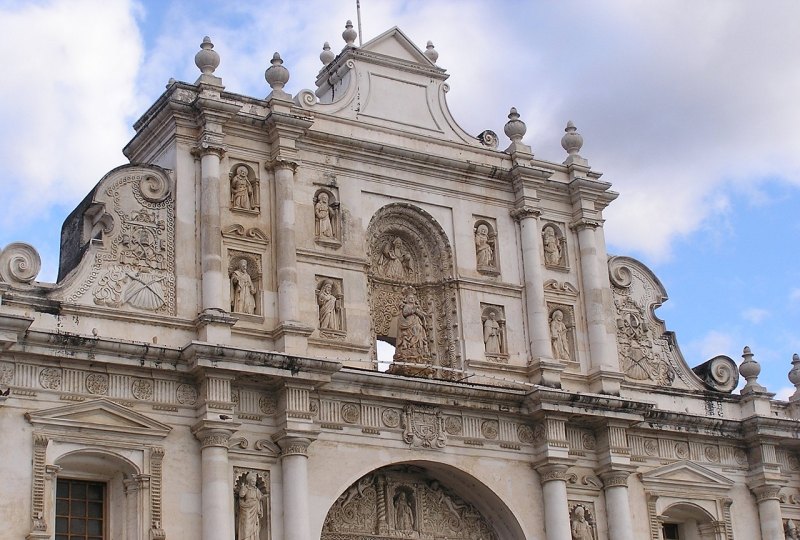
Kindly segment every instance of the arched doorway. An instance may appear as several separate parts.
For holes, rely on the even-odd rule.
[[[402,537],[425,540],[521,540],[525,538],[515,517],[493,492],[469,475],[445,465],[418,462],[383,467],[363,476],[342,493],[330,508],[323,526],[321,540],[379,540]]]
[[[452,378],[463,366],[458,340],[457,291],[453,275],[453,253],[445,232],[432,216],[418,207],[404,203],[393,203],[378,210],[371,220],[367,230],[368,286],[368,298],[371,315],[373,344],[382,341],[396,347],[390,371],[395,374]],[[377,355],[372,359],[377,363]]]
[[[662,525],[662,535],[665,540],[717,540],[725,537],[724,523],[718,521],[706,510],[697,505],[688,502],[674,504],[665,509],[660,518]]]

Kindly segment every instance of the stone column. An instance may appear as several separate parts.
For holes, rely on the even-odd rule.
[[[546,464],[536,469],[540,476],[542,485],[545,519],[545,530],[547,540],[571,540],[571,533],[569,511],[567,496],[566,477],[567,465],[557,464]]]
[[[783,538],[784,532],[781,511],[779,495],[781,487],[772,485],[763,485],[752,489],[755,496],[758,507],[761,536],[762,540],[775,539]]]
[[[511,211],[512,217],[519,223],[521,236],[524,281],[529,349],[531,357],[531,374],[537,383],[560,388],[560,372],[564,369],[560,363],[553,361],[549,327],[548,315],[543,286],[544,282],[542,257],[540,248],[541,234],[538,220],[539,210],[529,206],[525,206]]]
[[[234,540],[234,524],[232,470],[228,460],[228,442],[235,429],[223,422],[206,420],[198,423],[192,428],[192,432],[201,442],[202,507],[202,540]]]
[[[222,146],[201,145],[197,150],[201,160],[200,211],[199,221],[200,227],[201,268],[202,278],[201,294],[203,311],[212,310],[229,311],[223,300],[223,289],[226,277],[223,272],[224,267],[222,259],[221,244],[220,160],[224,154],[224,150]]]
[[[609,537],[615,540],[634,540],[632,529],[632,519],[628,494],[627,481],[630,471],[610,471],[599,475],[603,481],[605,493],[605,500]]]
[[[283,509],[283,539],[288,540],[311,540],[309,524],[310,519],[309,508],[307,449],[311,443],[310,439],[298,437],[287,437],[276,441],[281,449],[282,487]]]
[[[275,206],[276,220],[276,263],[278,286],[278,317],[281,322],[295,321],[299,319],[295,226],[294,173],[296,169],[296,164],[288,161],[279,160],[273,164],[276,196]]]

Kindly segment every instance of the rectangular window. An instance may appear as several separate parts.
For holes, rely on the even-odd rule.
[[[106,487],[105,483],[63,479],[58,479],[56,489],[56,507],[55,540],[104,540],[105,522],[105,495]]]
[[[678,524],[670,524],[668,523],[663,525],[663,536],[664,540],[680,540],[678,526]]]

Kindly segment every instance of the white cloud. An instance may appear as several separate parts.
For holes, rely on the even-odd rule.
[[[790,396],[792,396],[796,390],[794,386],[787,386],[779,389],[776,393],[775,399],[786,401],[788,401]]]
[[[758,324],[770,316],[770,312],[767,309],[755,308],[749,308],[745,310],[741,313],[742,318],[749,322],[753,324]]]
[[[721,354],[729,354],[736,349],[736,340],[733,335],[716,330],[711,330],[700,339],[690,342],[687,348],[687,352],[695,353],[696,357],[704,361]],[[687,358],[691,356],[687,354]]]

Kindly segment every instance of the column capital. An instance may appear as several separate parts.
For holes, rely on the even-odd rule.
[[[526,205],[510,210],[511,218],[518,222],[528,218],[538,218],[541,214],[541,210],[532,206]]]
[[[227,151],[227,147],[226,145],[209,140],[202,140],[190,150],[193,156],[202,157],[208,155],[215,155],[220,159],[224,156]]]
[[[201,443],[201,449],[209,447],[221,447],[227,450],[230,438],[240,425],[239,423],[209,420],[201,420],[194,425],[191,429],[192,433]]]
[[[606,489],[613,487],[628,487],[627,481],[632,471],[626,470],[612,470],[605,472],[599,473],[599,476],[603,483],[603,488]]]
[[[602,220],[593,219],[582,217],[574,221],[569,224],[569,228],[576,231],[580,231],[587,228],[594,229],[602,227]]]
[[[780,491],[783,486],[771,485],[763,485],[750,488],[755,496],[757,504],[758,503],[768,500],[780,500]]]
[[[281,449],[281,457],[284,457],[294,455],[299,455],[307,457],[307,451],[313,440],[309,438],[288,436],[275,441]]]
[[[265,164],[265,169],[275,171],[283,169],[286,170],[286,169],[291,170],[293,174],[296,172],[298,167],[298,163],[293,161],[282,159],[275,159]]]
[[[535,469],[540,476],[541,482],[542,484],[553,481],[558,481],[567,482],[566,474],[569,467],[565,464],[553,463],[545,464],[535,467]]]

